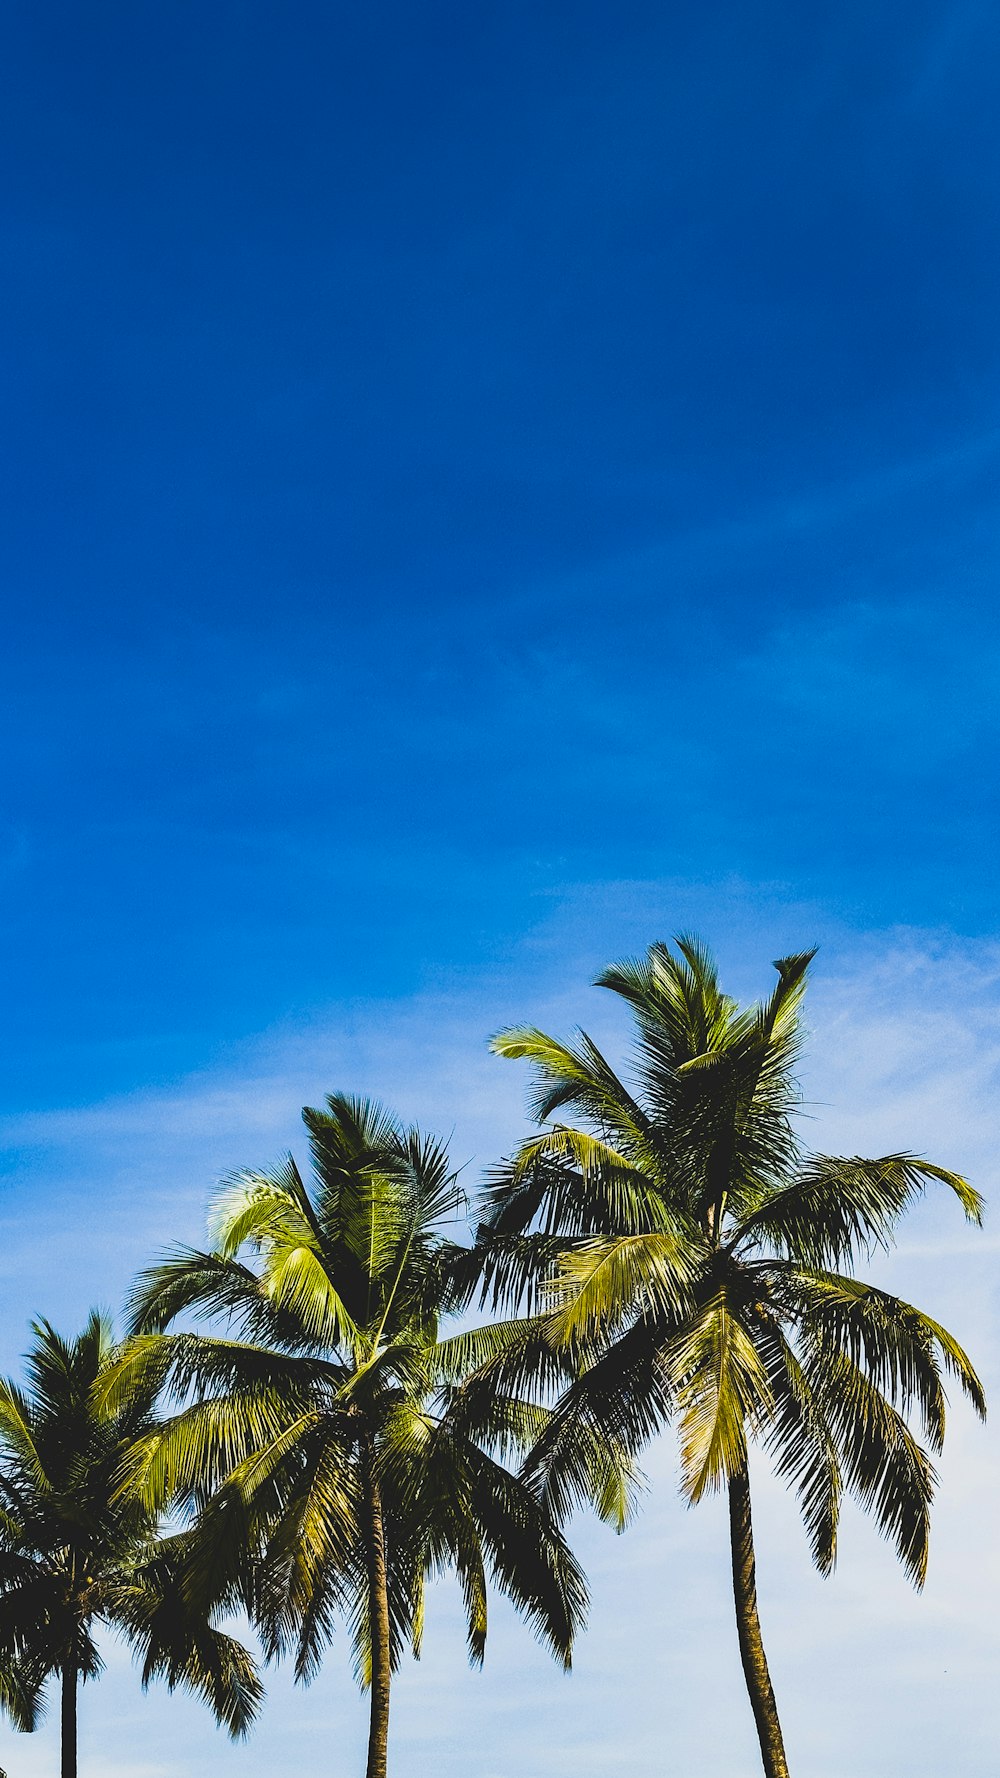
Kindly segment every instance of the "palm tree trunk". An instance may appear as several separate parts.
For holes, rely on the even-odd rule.
[[[756,1725],[766,1778],[789,1778],[782,1734],[764,1648],[758,1615],[749,1476],[745,1467],[729,1480],[729,1506],[734,1594],[742,1665]]]
[[[77,1778],[77,1669],[74,1661],[69,1660],[62,1666],[61,1677],[61,1778]]]
[[[370,1724],[366,1778],[386,1778],[391,1671],[390,1664],[390,1634],[385,1543],[381,1492],[374,1466],[374,1454],[369,1442],[366,1453],[366,1478],[368,1501],[369,1613],[371,1646]]]

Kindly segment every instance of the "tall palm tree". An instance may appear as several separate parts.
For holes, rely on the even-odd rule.
[[[692,1504],[716,1488],[728,1492],[733,1584],[742,1663],[767,1778],[787,1778],[788,1766],[758,1618],[748,1452],[757,1442],[798,1497],[814,1561],[825,1574],[835,1565],[840,1497],[845,1489],[870,1511],[918,1586],[924,1579],[935,1474],[930,1455],[941,1448],[946,1420],[942,1372],[951,1373],[982,1415],[983,1390],[965,1352],[942,1326],[908,1303],[851,1275],[855,1260],[889,1241],[898,1218],[931,1181],[951,1188],[971,1221],[980,1220],[981,1199],[961,1176],[908,1153],[845,1160],[803,1153],[794,1125],[800,1005],[812,952],[778,961],[778,983],[766,1003],[745,1008],[721,992],[712,958],[695,940],[678,940],[676,952],[655,944],[644,960],[617,964],[597,979],[632,1008],[636,1040],[634,1082],[627,1086],[585,1033],[567,1046],[530,1027],[505,1031],[493,1041],[498,1053],[534,1064],[539,1131],[498,1174],[480,1241],[487,1281],[510,1300],[529,1289],[535,1311],[491,1368],[499,1384],[524,1365],[524,1353],[541,1339],[573,1353],[577,1373],[537,1442],[526,1472],[558,1511],[593,1492],[592,1453],[610,1439],[633,1452],[670,1420],[679,1430],[683,1492]]]
[[[243,1172],[225,1186],[214,1207],[211,1251],[182,1250],[140,1279],[133,1304],[135,1334],[113,1388],[120,1395],[149,1377],[175,1391],[178,1415],[138,1445],[130,1474],[147,1503],[170,1498],[198,1509],[197,1556],[188,1573],[193,1596],[243,1605],[260,1629],[268,1654],[293,1651],[297,1678],[312,1677],[339,1615],[351,1628],[358,1679],[371,1690],[367,1778],[385,1778],[391,1675],[407,1643],[419,1649],[425,1578],[453,1566],[463,1587],[471,1658],[482,1660],[487,1628],[486,1569],[566,1664],[587,1602],[583,1579],[550,1511],[503,1461],[512,1450],[522,1454],[544,1425],[538,1411],[515,1394],[465,1390],[461,1378],[483,1348],[473,1333],[441,1339],[438,1323],[468,1295],[468,1253],[444,1235],[441,1222],[455,1214],[459,1199],[444,1149],[370,1103],[332,1095],[323,1110],[305,1109],[314,1169],[310,1190],[292,1158],[274,1173]],[[225,1334],[165,1331],[182,1314],[221,1322]]]
[[[20,1730],[36,1727],[49,1680],[57,1679],[61,1693],[61,1778],[74,1778],[77,1770],[77,1694],[79,1682],[95,1678],[103,1668],[94,1632],[100,1622],[123,1634],[142,1659],[143,1685],[157,1675],[199,1693],[235,1736],[246,1733],[263,1693],[249,1653],[189,1604],[180,1581],[187,1546],[183,1536],[159,1537],[156,1517],[137,1498],[120,1494],[119,1475],[124,1455],[136,1439],[150,1436],[156,1426],[154,1391],[137,1389],[127,1404],[111,1410],[100,1405],[94,1391],[113,1354],[110,1324],[93,1312],[79,1338],[66,1342],[44,1320],[34,1324],[34,1343],[26,1358],[27,1388],[0,1381],[0,1702]]]

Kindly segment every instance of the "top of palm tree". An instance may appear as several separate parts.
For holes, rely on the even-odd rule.
[[[532,1110],[549,1129],[523,1146],[513,1167],[502,1169],[486,1221],[493,1229],[524,1224],[531,1199],[547,1206],[549,1224],[565,1227],[562,1204],[554,1215],[560,1169],[576,1170],[589,1194],[574,1180],[572,1215],[580,1233],[602,1233],[623,1214],[655,1222],[665,1217],[691,1225],[716,1247],[732,1239],[779,1240],[790,1256],[830,1264],[889,1241],[899,1218],[932,1179],[948,1185],[972,1222],[981,1221],[983,1199],[962,1176],[910,1154],[838,1163],[836,1181],[830,1180],[827,1157],[804,1158],[793,1115],[802,1100],[795,1074],[802,1041],[801,1004],[813,950],[777,960],[778,983],[766,1001],[744,1008],[720,990],[715,962],[701,941],[681,936],[676,955],[663,943],[651,946],[645,959],[612,964],[595,981],[628,1001],[637,1025],[634,1082],[628,1087],[583,1031],[574,1044],[562,1044],[533,1027],[510,1028],[491,1040],[496,1053],[534,1063]],[[554,1119],[566,1110],[583,1117],[586,1134]]]
[[[533,1470],[555,1489],[585,1494],[589,1480],[576,1455],[582,1434],[599,1428],[635,1449],[669,1418],[680,1423],[683,1486],[690,1500],[742,1471],[749,1439],[758,1438],[799,1490],[816,1560],[826,1569],[834,1562],[839,1494],[845,1484],[872,1508],[916,1580],[924,1575],[933,1469],[905,1423],[916,1412],[930,1449],[940,1448],[944,1425],[943,1370],[985,1411],[981,1384],[961,1347],[940,1325],[902,1301],[844,1274],[857,1257],[891,1241],[898,1219],[931,1181],[946,1185],[972,1222],[980,1222],[983,1200],[963,1176],[906,1151],[873,1159],[805,1154],[795,1127],[801,1004],[813,951],[779,959],[774,990],[762,1003],[744,1007],[722,992],[712,956],[696,939],[685,938],[604,970],[597,981],[627,1001],[635,1019],[635,1064],[626,1082],[583,1031],[567,1045],[528,1025],[504,1031],[492,1041],[496,1052],[534,1064],[533,1108],[542,1127],[494,1177],[479,1241],[487,1281],[498,1298],[529,1300],[546,1322],[550,1342],[576,1348],[579,1372],[532,1457]]]
[[[26,1388],[10,1380],[0,1381],[0,1680],[3,1704],[19,1728],[32,1729],[43,1706],[47,1680],[68,1666],[83,1680],[97,1677],[103,1665],[94,1632],[101,1622],[122,1633],[142,1659],[143,1684],[156,1675],[198,1692],[234,1734],[246,1733],[260,1701],[261,1689],[248,1653],[187,1604],[180,1582],[185,1538],[161,1536],[157,1512],[120,1486],[122,1467],[136,1442],[156,1434],[155,1382],[148,1378],[114,1407],[102,1403],[97,1388],[116,1355],[109,1319],[93,1311],[79,1337],[68,1342],[44,1319],[33,1323],[34,1341],[26,1359]]]
[[[212,1207],[210,1250],[181,1249],[139,1279],[129,1306],[134,1333],[110,1389],[127,1393],[144,1374],[166,1384],[179,1409],[169,1425],[137,1446],[131,1475],[148,1502],[185,1502],[199,1511],[199,1561],[192,1585],[251,1611],[272,1654],[292,1647],[300,1677],[314,1673],[336,1616],[347,1615],[362,1681],[371,1673],[372,1629],[365,1592],[372,1488],[377,1487],[384,1517],[393,1663],[420,1638],[424,1577],[452,1565],[464,1584],[471,1655],[481,1659],[486,1630],[486,1567],[566,1662],[586,1600],[584,1583],[550,1513],[502,1462],[506,1454],[523,1449],[539,1426],[537,1410],[510,1392],[485,1397],[463,1388],[475,1335],[440,1336],[440,1321],[469,1297],[469,1254],[446,1231],[462,1201],[444,1148],[369,1101],[333,1094],[322,1109],[305,1108],[313,1169],[308,1184],[291,1157],[271,1172],[244,1171],[224,1183]],[[181,1316],[215,1324],[219,1332],[168,1332]]]

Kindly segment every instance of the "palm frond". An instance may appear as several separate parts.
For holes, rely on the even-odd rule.
[[[594,1120],[604,1130],[639,1139],[649,1132],[649,1119],[589,1037],[581,1031],[578,1050],[562,1044],[533,1027],[524,1026],[500,1032],[490,1040],[494,1052],[510,1059],[527,1059],[534,1064],[537,1082],[532,1094],[532,1110],[539,1122],[544,1122],[565,1105],[572,1105]]]
[[[560,1523],[578,1508],[590,1505],[620,1530],[627,1521],[642,1483],[635,1461],[640,1451],[667,1425],[674,1407],[672,1387],[662,1351],[671,1330],[660,1322],[640,1320],[600,1353],[587,1355],[583,1368],[568,1382],[524,1466],[524,1474]]]
[[[216,1254],[180,1246],[171,1250],[163,1261],[139,1274],[126,1301],[127,1326],[132,1334],[163,1333],[175,1319],[188,1313],[196,1320],[220,1319],[239,1332],[242,1337],[279,1346],[294,1347],[302,1344],[304,1333],[299,1319],[282,1315],[263,1289],[261,1277],[247,1266]]]
[[[183,1584],[181,1567],[162,1554],[137,1572],[133,1584],[117,1601],[116,1622],[141,1654],[143,1687],[156,1678],[163,1679],[171,1692],[179,1686],[201,1697],[234,1738],[246,1737],[263,1700],[263,1687],[250,1654],[239,1642],[215,1628],[199,1611],[193,1611]]]
[[[35,1486],[42,1491],[47,1491],[50,1485],[33,1435],[31,1406],[26,1396],[12,1381],[4,1380],[0,1382],[0,1446],[31,1478]]]
[[[970,1222],[980,1223],[984,1201],[962,1176],[905,1152],[869,1160],[858,1157],[841,1159],[819,1155],[810,1159],[792,1183],[771,1193],[743,1219],[731,1237],[732,1245],[770,1246],[805,1265],[836,1265],[857,1250],[867,1252],[888,1242],[901,1215],[933,1180],[943,1183],[956,1194]]]
[[[337,1288],[323,1259],[311,1245],[300,1242],[279,1245],[276,1241],[268,1253],[266,1270],[262,1287],[277,1310],[295,1318],[299,1323],[306,1338],[326,1348],[336,1350],[343,1345],[354,1349],[362,1343],[361,1332]]]
[[[590,1133],[559,1125],[523,1143],[509,1170],[510,1185],[514,1188],[540,1171],[542,1178],[567,1179],[575,1187],[580,1204],[581,1232],[648,1232],[665,1226],[671,1213],[659,1185],[650,1179],[650,1175],[607,1141]],[[563,1212],[557,1225],[567,1233],[570,1218]],[[545,1162],[557,1164],[546,1175]]]
[[[835,1444],[828,1424],[796,1354],[777,1322],[767,1318],[758,1325],[756,1344],[763,1363],[774,1406],[773,1420],[764,1433],[763,1444],[773,1461],[776,1475],[795,1487],[814,1563],[823,1575],[831,1573],[836,1560],[841,1491],[841,1480]]]
[[[986,1411],[984,1388],[964,1350],[943,1326],[902,1299],[852,1278],[818,1270],[797,1269],[786,1276],[810,1344],[846,1353],[854,1365],[860,1365],[871,1382],[906,1414],[919,1411],[925,1436],[933,1450],[942,1449],[945,1429],[945,1397],[941,1379],[941,1363],[958,1382],[982,1419]]]
[[[552,1310],[552,1338],[558,1342],[576,1342],[606,1331],[614,1331],[637,1314],[676,1318],[690,1301],[690,1286],[702,1255],[699,1243],[672,1229],[648,1234],[625,1235],[615,1239],[592,1239],[566,1251],[548,1289]]]
[[[862,1507],[873,1515],[881,1533],[893,1542],[899,1557],[915,1585],[922,1585],[926,1574],[931,1506],[937,1479],[933,1465],[902,1417],[845,1352],[831,1351],[826,1341],[818,1340],[807,1354],[803,1365],[813,1394],[829,1426],[846,1486]]]
[[[692,1503],[723,1484],[746,1465],[747,1435],[769,1425],[775,1406],[767,1373],[752,1337],[731,1305],[728,1292],[723,1286],[684,1325],[664,1353],[676,1400],[679,1425],[682,1491]]]

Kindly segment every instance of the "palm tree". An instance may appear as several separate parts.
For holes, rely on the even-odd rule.
[[[131,1475],[147,1503],[170,1498],[200,1511],[188,1584],[205,1602],[241,1603],[258,1626],[269,1656],[292,1650],[298,1679],[312,1677],[339,1615],[349,1622],[358,1679],[371,1690],[367,1778],[385,1778],[391,1677],[407,1643],[418,1651],[426,1577],[453,1566],[463,1587],[471,1659],[482,1660],[487,1628],[486,1568],[566,1665],[587,1602],[584,1581],[547,1506],[503,1462],[511,1451],[522,1454],[545,1424],[538,1410],[515,1395],[464,1389],[462,1376],[484,1351],[483,1336],[438,1337],[440,1318],[468,1297],[469,1254],[441,1232],[460,1202],[444,1149],[368,1102],[332,1095],[323,1110],[305,1109],[314,1170],[310,1191],[291,1156],[275,1173],[244,1172],[224,1187],[213,1212],[214,1246],[207,1253],[183,1249],[139,1279],[133,1305],[134,1337],[112,1388],[122,1395],[149,1377],[172,1388],[180,1410],[166,1429],[153,1431],[137,1448]],[[210,1318],[225,1327],[225,1335],[164,1331],[182,1314]]]
[[[676,952],[655,944],[644,960],[615,965],[597,979],[632,1008],[637,1048],[634,1086],[626,1086],[587,1035],[566,1046],[532,1028],[505,1031],[493,1041],[500,1055],[531,1060],[537,1083],[533,1109],[542,1128],[498,1174],[479,1241],[487,1283],[509,1300],[528,1290],[535,1314],[523,1323],[522,1347],[541,1340],[573,1353],[577,1371],[534,1449],[525,1472],[558,1511],[594,1492],[593,1452],[610,1439],[634,1452],[670,1420],[679,1430],[683,1493],[692,1504],[716,1488],[728,1492],[734,1596],[743,1669],[768,1778],[787,1778],[788,1767],[757,1611],[748,1450],[755,1441],[797,1493],[813,1557],[823,1574],[835,1565],[840,1497],[845,1489],[870,1511],[918,1586],[925,1576],[934,1468],[946,1427],[942,1372],[951,1373],[982,1415],[983,1389],[964,1351],[943,1327],[910,1304],[851,1275],[854,1260],[889,1241],[898,1218],[930,1181],[949,1186],[973,1222],[980,1220],[981,1200],[964,1178],[910,1154],[851,1160],[803,1154],[794,1126],[800,1005],[812,952],[778,961],[778,983],[767,1002],[744,1009],[720,991],[713,959],[696,941],[679,939]],[[513,1335],[492,1371],[499,1384],[523,1362]],[[569,1109],[577,1127],[554,1119]]]
[[[123,1634],[141,1656],[143,1685],[156,1675],[199,1693],[235,1736],[246,1733],[263,1692],[248,1653],[187,1602],[180,1580],[187,1547],[183,1536],[158,1538],[156,1517],[132,1495],[122,1496],[118,1483],[123,1457],[136,1438],[149,1437],[156,1427],[153,1392],[137,1389],[128,1404],[111,1411],[99,1405],[94,1388],[113,1355],[113,1337],[108,1322],[94,1312],[77,1340],[64,1341],[45,1320],[33,1324],[34,1343],[26,1358],[28,1389],[0,1381],[0,1701],[18,1728],[29,1732],[38,1722],[48,1681],[58,1679],[61,1697],[61,1778],[74,1778],[77,1770],[77,1683],[97,1677],[103,1666],[93,1632],[101,1622]]]

